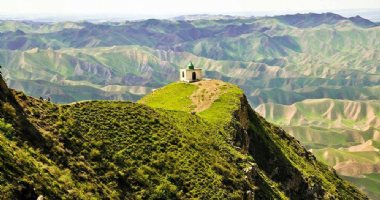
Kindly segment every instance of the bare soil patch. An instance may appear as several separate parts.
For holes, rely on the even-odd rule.
[[[222,93],[220,87],[227,84],[222,81],[218,80],[204,80],[202,81],[191,83],[199,87],[198,88],[197,91],[193,93],[190,97],[193,103],[194,108],[193,111],[196,112],[200,112],[209,108],[215,100],[217,100]]]

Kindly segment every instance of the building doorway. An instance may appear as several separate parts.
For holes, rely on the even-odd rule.
[[[196,72],[192,72],[192,80],[196,80]]]

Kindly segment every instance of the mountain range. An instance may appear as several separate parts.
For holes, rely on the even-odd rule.
[[[3,76],[9,86],[35,97],[51,98],[54,103],[70,103],[85,100],[124,100],[137,101],[157,88],[164,86],[178,79],[179,69],[185,67],[189,61],[204,69],[206,77],[221,80],[238,85],[244,90],[248,101],[258,112],[270,121],[280,125],[316,155],[318,159],[335,168],[340,175],[361,188],[371,197],[375,199],[380,198],[378,167],[380,158],[378,144],[379,140],[380,56],[379,25],[359,16],[345,17],[332,13],[284,15],[271,17],[189,16],[166,20],[153,19],[134,21],[92,23],[88,22],[65,22],[49,23],[45,22],[0,20],[0,63],[3,67]]]

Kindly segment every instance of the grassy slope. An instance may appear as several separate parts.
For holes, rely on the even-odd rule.
[[[198,88],[194,85],[190,84],[186,84],[175,82],[177,83],[172,83],[168,85],[164,88],[158,89],[148,96],[146,96],[138,101],[139,103],[146,104],[154,108],[160,108],[168,110],[175,110],[189,112],[193,109],[191,107],[192,103],[190,99],[190,95]]]
[[[325,190],[323,194],[323,198],[341,198],[345,199],[354,198],[363,198],[359,195],[351,192],[355,191],[351,185],[341,180],[334,171],[326,165],[316,160],[314,156],[301,146],[299,142],[287,134],[281,129],[270,124],[262,118],[257,115],[250,119],[252,123],[250,127],[250,130],[259,135],[250,139],[253,143],[251,151],[257,161],[267,173],[271,173],[273,178],[274,179],[294,187],[294,182],[289,181],[289,176],[293,178],[300,177],[304,180],[306,185],[313,191]],[[316,195],[307,191],[303,198],[311,198]],[[287,191],[294,197],[300,196],[300,194],[294,194],[293,191]],[[270,153],[261,154],[259,149],[263,150]],[[273,165],[275,166],[268,165],[268,163],[278,163]],[[315,187],[315,183],[316,181],[319,185]],[[272,158],[278,156],[277,158]]]
[[[0,150],[2,165],[0,172],[0,184],[3,198],[25,198],[36,199],[38,195],[42,194],[51,198],[70,198],[75,197],[84,199],[89,195],[96,197],[103,196],[111,196],[110,190],[104,184],[97,182],[94,174],[87,171],[88,163],[79,158],[70,157],[67,152],[63,149],[63,144],[58,140],[57,136],[47,131],[40,129],[41,125],[50,124],[50,128],[57,126],[52,119],[56,119],[58,115],[58,107],[47,102],[30,99],[21,93],[15,97],[6,86],[2,79],[0,79],[0,136],[1,150]],[[82,175],[86,176],[87,180],[79,178],[81,175],[72,171],[67,164],[68,160],[74,163],[82,164],[84,168]],[[26,118],[27,114],[33,118],[35,118],[35,122],[40,121],[39,125],[31,123],[31,121]],[[23,107],[28,110],[25,113]]]
[[[89,197],[133,198],[140,199],[212,198],[235,199],[246,195],[246,191],[257,187],[244,178],[243,169],[249,166],[248,158],[230,146],[222,136],[203,119],[184,112],[165,110],[155,110],[144,105],[125,102],[92,101],[66,105],[57,105],[27,97],[21,93],[14,93],[18,102],[9,103],[9,98],[1,99],[1,117],[6,119],[0,123],[2,149],[1,158],[6,160],[0,172],[0,184],[5,196],[10,198],[29,194],[33,198],[40,194],[52,198],[76,198],[85,199]],[[24,116],[19,109],[15,114],[12,110],[20,104],[29,121],[46,143],[45,145],[25,140],[23,128],[13,120]],[[259,184],[260,188],[256,195],[263,198],[279,198],[283,194],[272,186],[271,181],[262,174]],[[15,176],[8,176],[16,173],[21,175]]]
[[[288,196],[303,195],[299,189],[288,187],[288,181],[319,185],[323,189],[322,197],[336,196],[335,192],[340,192],[342,197],[348,198],[356,195],[361,198],[359,193],[335,176],[330,172],[326,173],[327,168],[317,163],[313,164],[300,154],[305,151],[292,140],[283,138],[275,132],[278,130],[260,119],[253,120],[257,115],[250,116],[251,127],[257,134],[258,140],[264,139],[263,144],[252,145],[249,150],[253,158],[239,151],[239,148],[231,146],[235,134],[243,134],[230,126],[225,117],[229,117],[233,121],[239,119],[231,116],[240,108],[241,90],[234,86],[223,88],[231,93],[221,97],[210,108],[210,113],[206,110],[199,116],[173,109],[152,108],[139,104],[124,102],[92,101],[59,106],[27,97],[20,93],[14,93],[17,102],[12,100],[12,95],[1,99],[1,117],[6,119],[1,124],[2,135],[0,142],[12,145],[2,150],[2,157],[9,158],[10,162],[0,172],[2,179],[0,183],[10,198],[29,193],[32,197],[42,194],[48,197],[86,198],[106,196],[116,198],[121,196],[147,199],[174,198],[216,198],[233,199],[248,195],[247,190],[254,190],[255,198],[286,198],[283,192]],[[34,142],[33,138],[26,140],[21,124],[14,121],[14,117],[20,118],[27,117],[36,134],[44,140],[44,145]],[[280,165],[305,178],[302,182],[292,176],[274,176],[270,169]],[[261,149],[269,152],[270,159],[277,158],[272,166],[264,169]],[[25,176],[6,176],[10,173],[15,173],[15,169]],[[24,165],[18,170],[19,163],[34,163],[31,165]],[[225,114],[210,115],[218,110]],[[232,123],[239,126],[239,120]],[[7,123],[13,124],[14,131]],[[188,85],[177,83],[179,87]],[[47,186],[43,183],[54,183]],[[17,161],[20,157],[25,161]],[[319,192],[318,188],[312,191]],[[11,151],[18,152],[14,155]],[[221,116],[215,118],[209,116]],[[312,192],[306,195],[314,195]]]
[[[164,113],[182,130],[192,132],[192,136],[196,132],[201,130],[196,126],[188,126],[189,124],[187,120],[196,118],[197,123],[204,121],[204,129],[210,131],[213,137],[200,138],[196,138],[197,140],[202,141],[215,140],[217,137],[219,141],[215,147],[219,151],[227,151],[229,155],[233,152],[245,160],[244,170],[249,169],[252,161],[250,157],[237,151],[229,145],[223,147],[223,144],[232,140],[231,129],[225,129],[233,118],[232,113],[239,108],[240,98],[242,95],[242,91],[236,86],[229,84],[221,85],[222,95],[207,109],[195,115],[191,114],[193,107],[190,97],[197,89],[196,85],[180,82],[176,82],[155,91],[138,101],[138,103],[146,104],[151,107],[159,109],[158,111]],[[286,198],[275,183],[267,177],[263,171],[257,169],[255,180],[252,184],[254,184],[258,192],[255,193],[256,198],[268,198],[281,199]]]
[[[251,143],[247,149],[253,157],[257,163],[259,168],[256,168],[259,172],[265,174],[277,183],[279,188],[292,198],[302,196],[309,199],[312,195],[322,195],[318,198],[327,198],[331,197],[340,198],[353,198],[355,194],[350,192],[354,191],[353,187],[339,178],[325,165],[313,159],[299,143],[292,139],[285,133],[281,132],[278,128],[271,125],[257,115],[252,111],[248,111],[245,120],[249,120],[247,129]],[[217,124],[219,129],[224,127],[228,130],[230,119],[234,112],[241,109],[245,105],[240,105],[243,94],[241,90],[235,86],[227,85],[224,90],[230,91],[223,95],[208,109],[197,114],[212,124]],[[164,87],[143,98],[140,102],[157,107],[172,110],[176,110],[176,105],[172,105],[166,100],[172,97],[167,94],[171,91],[170,87],[176,86],[185,89],[189,87],[187,83],[176,83],[167,88]],[[300,192],[305,189],[298,188],[297,184],[314,184],[318,182],[320,188],[315,188],[310,191],[304,193]],[[190,97],[190,91],[186,89],[186,97]],[[301,180],[295,181],[296,177],[302,177]],[[160,100],[160,104],[153,100]],[[248,123],[241,121],[237,123]],[[354,198],[361,198],[359,195]],[[227,136],[231,140],[231,135]],[[337,192],[341,196],[336,196]],[[173,92],[172,95],[177,95]]]
[[[43,96],[51,96],[56,102],[70,102],[88,99],[123,99],[136,100],[137,96],[116,91],[106,92],[99,89],[103,86],[104,74],[97,75],[91,72],[107,68],[116,73],[124,75],[129,72],[143,77],[150,73],[140,73],[136,66],[149,65],[157,72],[163,68],[168,69],[184,66],[188,60],[193,60],[197,65],[202,66],[209,72],[208,76],[222,79],[241,85],[247,93],[248,97],[253,105],[268,102],[287,104],[309,98],[363,99],[379,99],[378,74],[379,47],[377,37],[380,28],[362,28],[349,23],[341,23],[333,25],[324,25],[312,28],[300,29],[285,25],[273,19],[263,19],[257,20],[224,20],[212,21],[208,20],[194,21],[194,26],[211,30],[219,30],[224,29],[226,25],[235,25],[239,26],[244,23],[267,29],[264,34],[256,32],[226,37],[220,34],[218,39],[203,39],[180,44],[191,52],[176,52],[136,46],[123,46],[130,43],[121,44],[115,47],[94,47],[75,49],[78,41],[74,41],[70,44],[59,41],[59,37],[36,39],[36,42],[59,46],[60,50],[44,50],[42,46],[39,50],[16,51],[1,50],[0,60],[5,66],[5,73],[8,77],[12,86],[36,97]],[[371,138],[373,134],[366,132],[359,132],[360,137],[356,137],[356,130],[343,130],[347,133],[342,133],[341,129],[327,130],[323,127],[308,126],[285,127],[286,131],[292,129],[295,136],[302,141],[309,147],[318,148],[322,146],[345,147],[357,142],[362,136],[366,140]],[[15,24],[11,22],[1,24],[1,31],[20,29],[27,33],[52,33],[67,28],[83,28],[82,24],[57,24],[35,28],[27,24]],[[153,77],[155,88],[177,78],[177,73],[174,69],[168,73],[173,75],[168,77],[164,76]],[[74,67],[77,63],[83,69],[92,65],[98,66],[88,68],[86,77],[74,74]],[[287,35],[297,42],[298,46],[289,46],[286,39],[277,36]],[[69,80],[72,85],[54,81],[57,74]],[[159,32],[165,32],[169,23],[162,27],[152,27]],[[48,82],[29,81],[30,79],[44,79]],[[353,126],[353,120],[343,122],[349,126]],[[282,58],[281,49],[288,55]],[[78,79],[87,79],[90,81],[78,82]],[[120,80],[122,77],[112,77],[113,80]],[[257,62],[264,62],[270,66],[266,66]],[[270,51],[262,50],[269,47]],[[8,74],[8,68],[13,68]],[[55,84],[46,84],[51,81]],[[110,84],[118,85],[120,82]]]
[[[116,170],[116,176],[123,176],[126,185],[119,185],[120,189],[124,186],[123,193],[144,198],[149,196],[153,197],[180,198],[200,197],[207,198],[231,198],[235,196],[242,196],[241,189],[246,183],[237,170],[236,162],[228,163],[226,159],[236,160],[240,158],[235,155],[229,155],[214,148],[215,146],[224,147],[216,144],[218,140],[212,137],[208,140],[201,140],[205,137],[210,137],[211,132],[206,131],[205,127],[200,120],[182,118],[189,127],[198,127],[196,131],[186,131],[180,130],[169,121],[170,117],[156,112],[144,106],[136,104],[119,102],[89,102],[74,106],[66,111],[73,120],[83,122],[77,128],[69,130],[70,134],[86,131],[81,136],[85,142],[83,146],[93,147],[81,149],[78,143],[78,153],[90,156],[94,152],[98,152],[98,160],[103,162],[93,162],[94,171],[100,171],[99,176],[107,179],[107,173]],[[224,176],[225,171],[220,171],[229,168],[228,175]],[[228,185],[222,182],[227,178],[230,182]],[[226,191],[230,189],[235,191],[231,193]],[[103,120],[111,117],[113,120]],[[107,166],[100,164],[108,162]]]

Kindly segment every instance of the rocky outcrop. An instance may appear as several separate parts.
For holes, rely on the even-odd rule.
[[[260,170],[273,181],[278,184],[281,191],[284,191],[285,195],[291,199],[367,199],[363,194],[353,187],[348,184],[347,188],[343,187],[343,180],[337,175],[333,169],[317,161],[313,154],[308,151],[294,138],[286,133],[284,130],[269,123],[255,112],[250,106],[244,94],[241,98],[240,108],[234,112],[234,120],[230,123],[235,130],[234,141],[234,145],[239,147],[242,153],[246,153],[253,157],[255,164],[252,170],[256,171]],[[326,176],[331,183],[337,186],[336,191],[326,187],[322,182],[327,180],[320,175]],[[251,176],[253,181],[258,181],[257,173],[251,172],[247,174]],[[339,196],[343,189],[347,196]],[[306,170],[303,168],[310,168],[311,170]]]
[[[0,100],[4,101],[9,94],[9,90],[4,80],[3,79],[3,78],[0,73]]]

